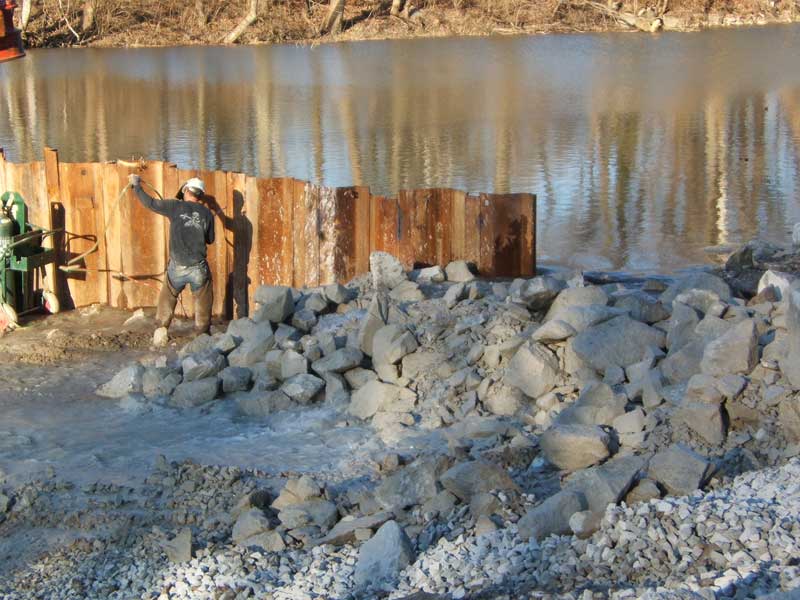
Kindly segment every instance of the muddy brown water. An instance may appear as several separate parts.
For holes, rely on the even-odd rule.
[[[524,191],[539,194],[538,248],[540,260],[592,269],[671,271],[708,260],[704,247],[736,243],[757,236],[785,242],[800,216],[800,68],[800,24],[747,29],[649,35],[623,33],[345,43],[310,47],[278,46],[219,48],[34,50],[25,59],[0,66],[0,143],[14,161],[40,159],[43,145],[58,147],[62,160],[85,161],[141,156],[267,176],[287,175],[330,185],[366,184],[377,193],[394,193],[398,188],[451,187],[474,191]]]

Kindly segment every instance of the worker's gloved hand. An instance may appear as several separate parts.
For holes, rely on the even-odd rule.
[[[133,187],[139,187],[141,183],[141,179],[139,175],[137,174],[130,174],[128,178],[129,184]]]

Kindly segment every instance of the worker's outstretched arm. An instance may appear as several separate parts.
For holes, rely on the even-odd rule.
[[[155,199],[146,193],[141,186],[141,182],[138,175],[133,174],[129,176],[129,182],[136,194],[141,204],[145,207],[161,215],[167,216],[171,213],[172,203],[169,201]]]

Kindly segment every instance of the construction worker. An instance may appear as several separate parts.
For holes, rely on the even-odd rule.
[[[142,190],[140,176],[131,173],[129,180],[141,203],[147,208],[168,218],[170,223],[169,258],[165,279],[159,295],[156,317],[159,326],[168,329],[180,294],[187,284],[191,288],[195,302],[195,327],[198,334],[209,332],[213,299],[211,275],[207,260],[207,245],[214,243],[214,221],[211,211],[202,203],[205,190],[204,182],[198,178],[191,178],[182,185],[174,200],[157,200]]]

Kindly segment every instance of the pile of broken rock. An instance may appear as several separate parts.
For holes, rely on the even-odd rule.
[[[487,589],[590,590],[629,595],[664,586],[709,597],[747,590],[773,591],[800,585],[800,574],[793,565],[800,540],[799,497],[794,477],[800,446],[800,300],[792,274],[763,271],[749,298],[737,297],[730,287],[731,273],[695,272],[668,282],[658,278],[593,284],[580,273],[559,273],[505,282],[479,280],[464,261],[407,273],[392,255],[373,253],[370,277],[310,291],[264,285],[256,290],[253,316],[230,322],[225,331],[195,339],[175,356],[127,367],[97,392],[142,411],[154,403],[186,410],[226,401],[254,419],[323,402],[338,409],[342,423],[369,423],[386,446],[375,476],[368,484],[325,486],[308,476],[290,479],[278,494],[265,489],[249,493],[232,508],[231,544],[277,552],[300,547],[312,561],[339,547],[360,548],[339,575],[347,589],[381,588],[396,594],[422,589],[458,598]],[[446,446],[394,444],[435,432]]]

